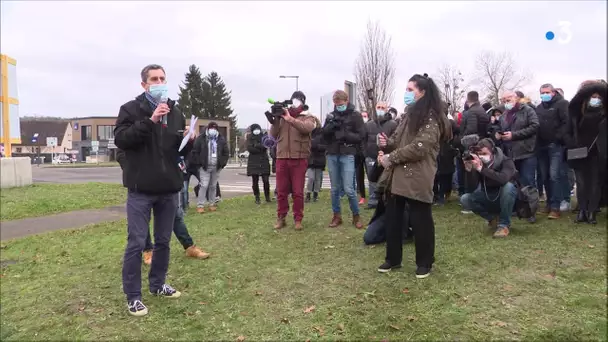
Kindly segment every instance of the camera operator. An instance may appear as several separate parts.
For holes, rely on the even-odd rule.
[[[463,206],[469,208],[476,214],[488,221],[489,228],[494,230],[494,237],[499,238],[509,236],[512,215],[517,196],[517,188],[512,182],[517,173],[513,160],[506,156],[500,148],[496,147],[491,139],[486,138],[480,141],[468,151],[464,153],[464,166],[467,173],[479,173],[479,183],[477,189],[471,193],[465,194],[460,199]]]
[[[355,109],[354,105],[349,102],[348,94],[344,91],[338,89],[333,96],[335,110],[327,116],[323,129],[324,138],[327,142],[328,168],[331,184],[331,196],[333,215],[329,227],[336,227],[342,224],[340,201],[340,193],[342,189],[348,198],[353,217],[352,222],[358,230],[364,227],[360,219],[357,195],[353,186],[353,181],[355,174],[355,156],[357,152],[357,147],[365,138],[365,128],[362,116]]]
[[[370,177],[372,169],[376,163],[378,152],[380,151],[376,139],[378,135],[382,133],[389,137],[393,134],[397,126],[397,122],[393,120],[391,114],[387,111],[388,105],[384,102],[378,102],[376,105],[376,119],[368,121],[365,125],[366,133],[366,137],[364,143],[365,162],[369,184],[369,194],[368,209],[374,209],[378,203],[378,196],[376,193],[376,183],[371,181]]]
[[[301,230],[303,217],[305,174],[308,166],[311,144],[311,133],[316,125],[315,118],[304,111],[306,98],[303,92],[297,90],[291,97],[292,106],[288,109],[283,107],[281,115],[277,104],[273,105],[272,113],[267,112],[266,116],[271,124],[270,135],[277,140],[276,155],[277,213],[277,221],[274,228],[279,229],[286,227],[286,217],[289,209],[288,194],[292,192],[293,204],[293,211],[296,230]]]

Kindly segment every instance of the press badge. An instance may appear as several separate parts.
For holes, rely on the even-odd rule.
[[[211,156],[213,158],[217,158],[217,153],[212,153]]]

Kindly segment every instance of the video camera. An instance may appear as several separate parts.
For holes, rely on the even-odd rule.
[[[462,159],[465,161],[470,161],[474,160],[473,155],[477,155],[479,153],[480,149],[478,146],[474,145],[469,147],[467,151],[466,149],[463,153]]]
[[[284,115],[284,109],[288,108],[289,106],[293,104],[292,100],[286,100],[282,102],[276,102],[272,99],[270,97],[267,101],[272,105],[270,113],[272,116],[279,117]]]

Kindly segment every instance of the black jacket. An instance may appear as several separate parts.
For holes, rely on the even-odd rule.
[[[497,191],[507,183],[515,179],[517,175],[517,170],[513,161],[513,160],[505,155],[500,148],[495,148],[493,163],[488,166],[484,165],[479,173],[480,174],[479,181],[482,187],[482,190],[492,191]],[[475,169],[470,172],[477,172]]]
[[[455,173],[455,158],[458,154],[458,150],[452,143],[454,140],[450,141],[445,141],[440,143],[440,150],[438,156],[438,162],[437,173],[442,175],[451,174]],[[454,120],[449,120],[451,127],[453,136],[455,136],[457,130],[457,126]]]
[[[487,133],[487,127],[490,121],[489,116],[478,101],[469,107],[469,109],[463,115],[463,120],[460,126],[460,136],[463,137],[467,135],[476,134],[478,135],[480,139],[485,137]]]
[[[513,109],[514,114],[509,116],[509,110],[500,116],[501,130],[506,132],[509,131],[512,133],[512,141],[502,141],[503,151],[514,160],[522,160],[530,157],[534,155],[536,151],[537,132],[539,127],[538,118],[534,109],[528,105],[519,103],[517,109]]]
[[[361,144],[365,137],[365,125],[362,117],[360,113],[356,111],[354,105],[349,103],[346,110],[342,113],[335,110],[331,113],[332,118],[327,117],[323,129],[323,134],[324,138],[327,143],[327,155],[357,155],[357,145]]]
[[[365,149],[364,153],[365,157],[376,159],[378,155],[379,149],[377,145],[376,138],[379,133],[384,133],[389,138],[394,132],[398,124],[395,120],[391,119],[389,115],[385,115],[382,119],[376,120],[371,120],[366,123],[365,122],[366,136],[364,143]]]
[[[196,166],[201,168],[206,171],[207,171],[209,155],[208,140],[205,132],[203,132],[196,140],[193,145],[192,158],[191,163]],[[217,138],[217,170],[221,170],[227,165],[229,158],[229,147],[227,142],[225,138],[220,134],[219,134]]]
[[[119,149],[124,151],[124,156],[120,156],[119,162],[123,168],[123,185],[130,190],[150,194],[167,194],[179,192],[183,186],[183,173],[178,166],[180,154],[185,156],[191,148],[190,142],[180,153],[178,150],[182,140],[185,126],[185,119],[173,100],[167,101],[170,111],[167,115],[167,125],[156,124],[150,120],[153,110],[143,93],[133,100],[122,105],[119,112],[114,132],[116,145]]]
[[[538,141],[538,146],[546,146],[552,143],[556,143],[561,145],[565,144],[564,137],[566,134],[568,122],[568,108],[569,102],[562,97],[558,92],[549,102],[543,102],[536,107],[536,112],[539,120]]]
[[[249,133],[247,140],[247,150],[249,154],[247,162],[247,176],[258,175],[270,175],[270,164],[268,150],[262,143],[262,138],[267,134],[262,134],[254,135],[253,133]],[[257,124],[250,125],[250,132],[254,132],[252,131],[258,128],[261,132],[261,127]]]
[[[323,132],[321,128],[315,128],[311,134],[311,153],[309,157],[308,166],[309,168],[320,169],[324,169],[326,165],[326,150],[327,146],[323,138]]]

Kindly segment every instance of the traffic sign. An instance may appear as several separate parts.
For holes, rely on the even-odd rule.
[[[94,147],[98,147],[99,145],[99,141],[91,141],[91,146]]]
[[[57,145],[57,137],[47,137],[46,139],[46,143],[48,147],[56,147]]]
[[[107,148],[110,149],[116,149],[117,147],[114,142],[114,139],[108,139],[108,143]]]
[[[99,150],[99,146],[95,145],[96,146],[92,146],[92,151],[94,152],[98,152]]]

